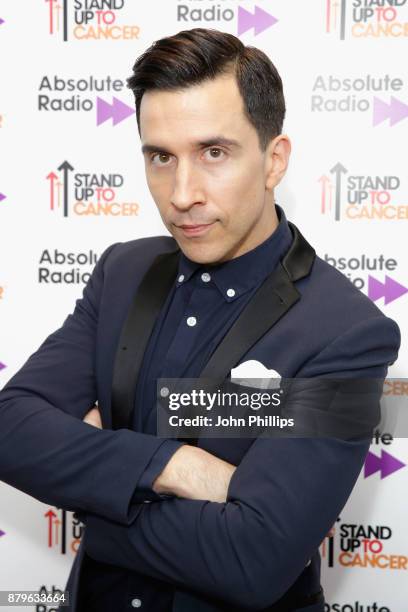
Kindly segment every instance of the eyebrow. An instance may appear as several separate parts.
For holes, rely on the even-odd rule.
[[[192,144],[195,149],[202,148],[214,146],[230,146],[241,147],[240,143],[236,140],[228,138],[221,136],[215,136],[202,141],[198,141]],[[163,146],[146,143],[142,145],[141,150],[143,154],[147,153],[160,152],[171,155],[171,152],[164,147]]]

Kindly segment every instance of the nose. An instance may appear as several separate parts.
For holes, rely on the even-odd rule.
[[[181,211],[190,209],[193,205],[205,203],[203,189],[200,186],[200,180],[198,171],[194,168],[193,164],[187,161],[188,160],[182,161],[179,160],[174,177],[174,185],[171,197],[171,201],[174,206]]]

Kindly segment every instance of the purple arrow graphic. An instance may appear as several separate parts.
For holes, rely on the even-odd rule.
[[[97,96],[97,126],[103,123],[112,117],[113,121],[113,125],[115,125],[122,121],[131,115],[135,113],[135,109],[122,102],[122,101],[115,97],[113,97],[113,102],[114,103],[110,104],[101,98]]]
[[[389,104],[376,97],[373,100],[373,126],[375,126],[389,118],[391,127],[408,116],[408,105],[392,96]]]
[[[5,22],[4,19],[0,18],[0,25],[4,23]]]
[[[385,281],[384,283],[369,275],[368,278],[368,296],[373,302],[384,296],[384,304],[386,305],[408,292],[408,288],[399,283],[388,276],[385,276]]]
[[[389,108],[388,104],[376,97],[374,97],[373,104],[373,127],[384,121],[388,118]]]
[[[379,471],[381,472],[381,479],[385,478],[401,468],[405,467],[405,464],[382,449],[381,454],[381,458],[369,451],[366,458],[364,468],[364,477],[366,478]]]
[[[4,369],[5,367],[6,369],[6,365],[4,363],[0,362],[0,371]]]
[[[4,531],[0,529],[0,537],[6,534],[6,532],[4,532]]]
[[[124,103],[120,100],[113,96],[113,126],[127,118],[135,113],[135,109],[131,107]]]
[[[408,105],[394,97],[391,96],[390,115],[390,127],[402,120],[408,116]]]
[[[99,97],[97,97],[97,126],[106,121],[111,117],[111,109],[112,109],[111,105]]]
[[[238,37],[253,27],[255,32],[255,36],[277,23],[278,19],[277,19],[269,13],[257,6],[256,5],[254,15],[239,5],[238,10]]]
[[[381,470],[381,458],[377,456],[369,451],[365,460],[364,469],[364,477],[366,478],[375,473]]]
[[[4,194],[0,193],[0,202],[6,198],[6,196]]]

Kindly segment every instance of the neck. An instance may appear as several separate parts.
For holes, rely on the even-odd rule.
[[[226,254],[222,259],[213,263],[216,265],[240,256],[254,249],[268,238],[269,238],[279,225],[279,220],[274,202],[272,201],[270,205],[265,207],[265,214],[258,220],[254,226],[250,228],[246,236],[243,237],[239,244],[234,246],[234,251]]]

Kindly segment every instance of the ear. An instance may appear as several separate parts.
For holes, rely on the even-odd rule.
[[[281,180],[285,174],[288,166],[291,149],[291,142],[287,135],[281,134],[271,140],[265,152],[265,186],[266,190],[272,190]]]

